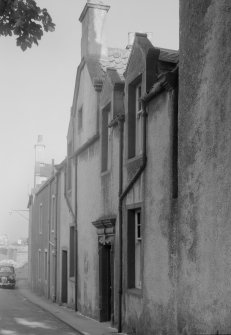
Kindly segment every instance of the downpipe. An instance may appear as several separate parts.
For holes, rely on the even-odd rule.
[[[143,123],[143,138],[142,136],[143,141],[142,152],[142,164],[130,182],[123,191],[122,189],[123,187],[123,137],[124,125],[120,125],[120,150],[119,155],[120,159],[119,166],[119,221],[119,279],[118,302],[118,332],[121,333],[122,331],[122,306],[123,284],[123,235],[122,237],[123,229],[123,201],[129,192],[136,182],[140,177],[145,169],[147,164],[147,150],[146,146],[147,136],[147,126],[146,122],[147,116],[146,107],[146,103],[144,99],[141,99],[143,113],[142,111]]]
[[[77,303],[78,295],[78,235],[77,216],[77,162],[78,158],[76,155],[75,160],[75,239],[74,237],[75,245],[74,243],[75,249],[74,247],[75,251],[75,311],[78,311],[78,301]]]
[[[74,240],[74,248],[75,268],[75,311],[79,310],[78,309],[77,305],[77,292],[78,284],[77,280],[78,268],[77,263],[78,265],[78,246],[77,248],[78,238],[77,219],[77,156],[75,156],[75,211],[73,211],[70,201],[67,195],[66,188],[67,190],[66,180],[67,178],[65,170],[65,178],[64,195],[68,208],[71,214],[74,221],[74,231],[75,235]]]

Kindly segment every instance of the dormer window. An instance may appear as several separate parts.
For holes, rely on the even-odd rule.
[[[72,161],[71,157],[73,149],[72,141],[71,140],[68,144],[67,149],[67,190],[71,190],[72,186]]]
[[[142,89],[142,77],[140,76],[135,80],[129,84],[128,91],[128,157],[129,159],[139,155],[142,153],[142,124],[141,119],[142,107],[141,103]]]
[[[142,110],[141,97],[142,93],[141,95],[142,90],[141,83],[139,83],[136,88],[136,114],[137,118],[139,118]]]
[[[44,204],[40,203],[39,208],[39,234],[42,234],[43,222],[43,205]]]
[[[55,195],[52,195],[51,206],[51,231],[53,232],[55,231],[55,227],[56,211],[56,206],[55,202],[56,198]]]

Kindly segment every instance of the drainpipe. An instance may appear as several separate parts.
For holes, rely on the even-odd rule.
[[[120,168],[119,175],[119,293],[118,314],[118,333],[122,332],[122,304],[123,282],[123,240],[122,236],[123,226],[123,200],[139,178],[143,172],[145,168],[147,163],[146,146],[146,139],[147,129],[146,120],[147,116],[146,109],[146,102],[142,99],[142,107],[143,113],[142,111],[143,123],[143,141],[142,160],[142,164],[130,182],[126,187],[124,191],[122,191],[123,183],[123,125],[120,126],[120,151],[119,158],[120,156],[119,170]]]
[[[58,241],[57,237],[57,233],[58,223],[57,224],[58,216],[58,186],[59,176],[59,172],[57,172],[55,176],[55,184],[56,188],[55,201],[55,235],[54,240],[55,258],[55,275],[54,292],[54,300],[56,303],[57,295],[57,266],[58,260],[57,249],[58,251],[57,245],[57,241]]]
[[[65,173],[65,178],[64,195],[68,208],[71,213],[72,217],[74,221],[74,229],[75,233],[74,244],[75,252],[74,250],[75,260],[75,311],[77,311],[77,288],[78,288],[77,284],[78,266],[77,267],[78,261],[78,251],[77,244],[78,238],[77,219],[77,155],[75,158],[75,210],[73,211],[70,201],[67,195],[66,188],[66,170]]]
[[[123,256],[122,247],[122,203],[120,195],[122,194],[123,184],[123,144],[124,124],[124,118],[119,120],[120,137],[119,150],[119,218],[118,216],[119,223],[119,291],[118,312],[118,332],[120,333],[122,330],[122,278],[122,254]]]
[[[50,258],[50,254],[51,250],[50,239],[51,236],[50,231],[50,223],[51,207],[50,203],[51,195],[51,183],[49,183],[49,196],[48,207],[49,205],[48,211],[49,215],[48,220],[48,275],[47,273],[48,277],[48,292],[47,290],[48,299],[50,299],[50,281],[51,283],[50,278],[50,263],[51,265]]]
[[[75,311],[78,311],[78,306],[77,302],[78,294],[77,288],[78,290],[78,243],[78,235],[77,216],[77,162],[78,158],[76,155],[75,160],[75,239],[74,237],[75,245],[74,243],[75,247]]]

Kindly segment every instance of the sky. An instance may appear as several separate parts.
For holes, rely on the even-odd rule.
[[[33,178],[35,154],[34,149],[38,135],[42,134],[46,146],[45,159],[48,164],[53,158],[56,164],[60,163],[66,156],[66,138],[70,112],[73,96],[76,72],[81,59],[80,58],[81,25],[78,19],[87,0],[35,0],[39,6],[48,9],[56,26],[55,32],[45,34],[39,44],[24,52],[16,46],[15,37],[0,37],[0,145],[1,161],[0,167],[1,175],[0,198],[0,235],[7,234],[10,242],[28,236],[28,218],[27,207],[29,194],[33,186]],[[104,3],[111,6],[107,16],[106,30],[108,46],[126,48],[129,32],[152,32],[152,44],[156,46],[174,49],[179,49],[179,29],[178,0],[144,0],[140,1],[128,0],[104,0]]]

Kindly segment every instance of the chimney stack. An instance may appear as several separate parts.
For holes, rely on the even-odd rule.
[[[109,5],[104,5],[101,1],[95,0],[88,0],[80,16],[79,20],[82,24],[82,28],[81,51],[81,57],[88,56],[88,55],[100,57],[107,56],[107,51],[105,31],[104,26],[105,28],[106,15],[110,7]]]
[[[138,32],[129,32],[128,35],[128,45],[125,47],[128,49],[132,48],[135,38],[136,35],[141,35],[145,36],[145,34],[147,38],[152,42],[153,33],[151,32],[144,32],[146,33]]]

